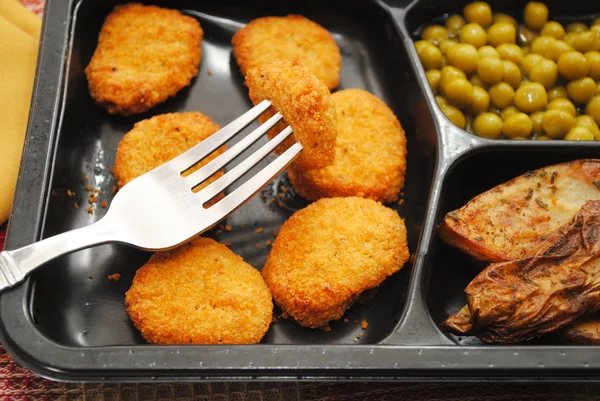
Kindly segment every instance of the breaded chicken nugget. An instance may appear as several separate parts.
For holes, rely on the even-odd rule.
[[[165,163],[186,151],[218,131],[220,127],[208,117],[198,112],[186,112],[184,113],[172,113],[155,116],[149,119],[143,120],[135,124],[133,129],[124,136],[118,145],[115,162],[112,171],[120,188],[139,176]],[[188,174],[202,167],[225,151],[224,145],[187,172]],[[223,175],[221,170],[199,186],[200,189],[210,184]],[[208,203],[214,203],[223,197],[221,196]]]
[[[406,137],[401,125],[392,111],[380,100],[369,92],[359,89],[348,89],[331,94],[336,107],[337,127],[336,154],[334,164],[323,169],[315,170],[299,170],[292,165],[288,170],[290,180],[297,194],[309,200],[315,200],[326,197],[360,196],[383,202],[391,202],[397,199],[399,193],[403,186],[406,168]]]
[[[322,199],[293,214],[281,228],[263,269],[262,273],[276,303],[302,326],[327,329],[328,321],[339,319],[363,291],[377,287],[389,276],[401,269],[409,257],[405,224],[396,212],[372,200],[356,197]]]
[[[198,237],[193,241],[174,250],[156,253],[136,273],[131,287],[126,294],[125,301],[128,313],[135,326],[149,343],[172,344],[245,344],[258,343],[267,331],[272,320],[273,306],[271,295],[260,273],[228,248],[211,239]]]
[[[246,77],[246,83],[249,89],[249,96],[255,105],[266,99],[271,100],[274,109],[280,111],[286,122],[292,127],[295,139],[303,145],[303,150],[294,163],[298,169],[307,169],[322,168],[332,164],[335,156],[336,126],[336,116],[335,107],[328,89],[318,79],[311,70],[301,65],[295,61],[283,60],[264,64],[249,71]],[[271,131],[277,133],[286,127],[285,123],[279,123]],[[269,113],[264,113],[261,120],[263,122],[275,113],[271,109]],[[293,139],[289,139],[284,144],[286,149],[293,143]]]
[[[198,21],[175,10],[133,3],[116,7],[106,19],[100,33],[97,47],[90,62],[85,71],[91,96],[111,114],[127,115],[141,113],[162,102],[190,84],[192,78],[197,75],[201,56],[201,46],[203,31]]]
[[[341,62],[341,55],[338,47],[330,33],[320,25],[300,15],[289,15],[285,17],[265,17],[252,20],[249,24],[237,31],[232,40],[234,55],[244,76],[249,70],[260,65],[277,60],[296,60],[313,71],[316,75],[330,90],[338,86],[340,78]]]

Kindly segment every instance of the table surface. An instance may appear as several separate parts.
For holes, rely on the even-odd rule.
[[[348,383],[336,382],[302,383],[286,382],[258,382],[164,383],[100,384],[56,383],[37,376],[19,366],[0,345],[0,401],[9,400],[91,400],[98,401],[137,400],[252,401],[324,400],[453,400],[460,401],[557,400],[600,400],[600,384],[573,385],[552,383],[534,384],[500,383],[490,384],[372,382],[354,382]],[[44,0],[21,0],[25,5],[38,15],[42,14]],[[6,224],[0,227],[0,251],[3,247],[6,230]]]

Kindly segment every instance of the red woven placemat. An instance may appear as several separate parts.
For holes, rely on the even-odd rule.
[[[43,13],[45,0],[21,0],[22,3],[33,12],[38,16],[41,17]]]
[[[0,251],[2,251],[4,247],[4,244],[6,235],[6,231],[7,225],[5,224],[1,226],[0,227]]]

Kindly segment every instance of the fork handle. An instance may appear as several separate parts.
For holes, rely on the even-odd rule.
[[[59,234],[18,249],[0,252],[0,292],[24,280],[26,276],[38,267],[62,255],[93,246],[116,241],[116,237],[108,221],[106,217],[93,224]]]

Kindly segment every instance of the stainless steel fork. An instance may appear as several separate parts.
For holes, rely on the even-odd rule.
[[[54,236],[21,248],[0,253],[0,291],[19,283],[36,268],[61,255],[97,245],[109,243],[122,243],[148,250],[161,250],[176,247],[213,226],[243,204],[295,159],[302,150],[301,144],[296,143],[261,170],[211,207],[205,208],[205,204],[226,189],[274,150],[283,141],[293,133],[289,125],[282,132],[221,177],[201,190],[194,193],[193,189],[217,172],[260,138],[282,118],[280,113],[276,114],[223,153],[201,168],[188,175],[182,175],[185,171],[212,153],[256,119],[271,106],[270,101],[265,100],[199,144],[168,162],[133,180],[118,191],[104,217],[93,224]]]

